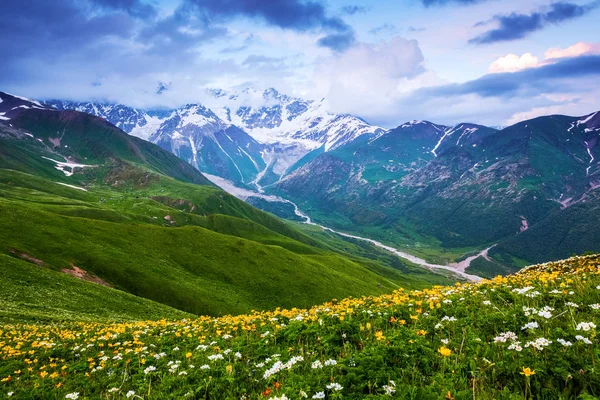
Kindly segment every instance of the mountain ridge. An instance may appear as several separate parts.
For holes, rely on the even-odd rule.
[[[72,109],[102,117],[130,134],[143,138],[173,152],[205,172],[217,175],[241,184],[259,187],[276,182],[299,161],[312,152],[329,151],[341,146],[361,136],[381,133],[385,129],[370,125],[360,118],[349,115],[336,115],[326,111],[322,102],[309,101],[281,94],[272,88],[262,91],[247,89],[240,91],[208,90],[215,105],[207,107],[201,104],[189,104],[173,109],[139,109],[120,104],[50,100],[46,104],[59,110]],[[237,138],[233,139],[227,135],[227,130],[235,130]],[[221,166],[216,169],[208,167],[215,162]],[[203,145],[213,148],[203,151]],[[208,152],[213,156],[209,161]],[[250,103],[260,104],[253,107]]]
[[[284,178],[271,189],[273,193],[291,199],[321,222],[335,228],[367,234],[395,245],[409,245],[415,241],[429,241],[430,245],[446,248],[476,247],[482,249],[516,235],[530,235],[528,231],[549,217],[561,221],[560,212],[578,203],[596,204],[600,179],[598,162],[599,112],[579,117],[552,115],[521,122],[501,130],[470,124],[459,124],[452,128],[439,126],[423,121],[412,121],[370,141],[357,141],[326,154],[322,154]],[[568,256],[575,252],[600,250],[600,241],[581,240],[588,248],[572,244],[561,249],[560,253],[546,249],[555,259]],[[503,261],[515,267],[507,246],[498,246],[489,251],[492,256],[503,252]],[[540,254],[546,244],[541,240],[536,244],[531,241],[532,254]],[[564,228],[579,232],[572,240],[584,234],[577,224]],[[588,206],[585,211],[590,218],[596,208]],[[527,260],[525,252],[521,249],[518,256]],[[545,221],[546,231],[554,225]],[[535,261],[549,261],[536,255]],[[318,175],[310,171],[322,171]]]

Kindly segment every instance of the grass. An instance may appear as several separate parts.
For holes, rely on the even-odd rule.
[[[0,319],[3,323],[29,321],[37,323],[56,321],[100,321],[104,320],[117,321],[169,318],[188,318],[194,315],[111,288],[81,280],[72,276],[5,255],[0,255],[0,264],[2,268],[2,277],[0,281]]]
[[[329,249],[342,253],[351,258],[353,257],[364,265],[372,265],[373,268],[385,276],[389,276],[392,280],[402,279],[404,287],[417,288],[424,288],[433,285],[448,284],[456,279],[455,277],[449,277],[442,274],[433,274],[423,268],[413,264],[367,242],[341,236],[324,230],[317,226],[293,223],[289,223],[306,234],[324,243],[326,243]],[[392,268],[381,268],[382,264]]]
[[[594,255],[534,266],[507,277],[499,277],[479,283],[412,291],[399,291],[375,297],[350,298],[326,303],[307,309],[277,309],[245,315],[189,319],[116,323],[104,322],[75,322],[56,324],[5,324],[0,327],[0,391],[19,399],[52,398],[230,399],[375,398],[480,400],[547,399],[594,399],[600,396],[600,373],[595,365],[600,354],[597,330],[600,323],[600,256]]]
[[[405,221],[397,222],[392,225],[382,226],[378,224],[358,225],[334,212],[326,214],[316,208],[309,207],[308,212],[314,220],[341,231],[371,238],[423,259],[430,263],[444,265],[462,260],[467,256],[477,253],[487,246],[481,247],[477,246],[465,247],[447,247],[439,240],[434,237],[417,233],[416,226]]]
[[[278,306],[299,307],[346,296],[383,293],[399,287],[422,287],[429,282],[448,282],[446,278],[415,268],[402,270],[400,265],[388,265],[364,254],[347,257],[341,254],[342,250],[327,245],[324,238],[316,239],[214,188],[183,183],[162,176],[156,182],[138,187],[111,188],[98,184],[87,184],[87,192],[66,187],[41,178],[14,171],[0,170],[0,247],[6,254],[12,248],[43,261],[49,269],[58,270],[74,265],[99,277],[120,290],[194,314],[222,315]],[[222,210],[234,215],[215,214],[214,210]],[[161,201],[154,200],[160,194]]]
[[[507,267],[503,264],[494,261],[493,259],[487,260],[483,257],[480,256],[472,261],[468,267],[465,272],[477,275],[486,278],[492,278],[498,275],[506,275],[515,272],[515,269]]]

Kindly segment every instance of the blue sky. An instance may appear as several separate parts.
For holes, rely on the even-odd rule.
[[[375,124],[392,127],[411,119],[425,119],[447,124],[468,121],[491,125],[505,125],[536,116],[555,113],[583,115],[600,109],[600,30],[597,21],[600,16],[600,0],[355,0],[55,0],[4,0],[0,17],[0,46],[3,56],[0,65],[0,89],[37,98],[116,101],[142,107],[172,107],[191,102],[207,102],[205,88],[273,87],[284,93],[314,99],[326,98],[331,112],[356,114]],[[169,88],[159,95],[154,92],[161,81]]]

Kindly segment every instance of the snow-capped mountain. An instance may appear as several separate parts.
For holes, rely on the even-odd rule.
[[[250,136],[242,130],[233,125],[226,123],[210,110],[203,106],[190,104],[172,112],[170,116],[163,120],[158,130],[147,139],[172,152],[205,173],[222,177],[241,183],[248,183],[266,167],[261,155],[262,146]]]
[[[21,110],[26,109],[45,109],[46,107],[38,101],[15,95],[9,94],[4,92],[0,92],[0,121],[8,121]]]
[[[329,113],[326,109],[323,99],[319,101],[309,101],[281,94],[272,88],[264,91],[258,91],[251,89],[247,89],[241,92],[212,91],[217,99],[229,99],[222,108],[215,112],[224,120],[242,128],[263,144],[281,143],[301,145],[311,150],[323,147],[325,151],[332,150],[352,141],[361,135],[376,133],[384,129],[369,124],[361,119],[350,115],[341,115]],[[243,103],[246,98],[262,98],[264,105],[252,107]]]
[[[246,89],[241,91],[207,90],[206,104],[189,104],[178,109],[159,110],[155,109],[139,109],[120,104],[63,101],[55,100],[45,103],[60,110],[73,109],[102,117],[128,133],[153,142],[171,151],[206,173],[220,176],[239,183],[254,184],[259,187],[278,181],[297,165],[323,152],[328,152],[353,141],[362,135],[377,135],[386,131],[382,128],[370,125],[358,117],[328,113],[324,101],[309,101],[284,95],[273,89],[263,90]]]

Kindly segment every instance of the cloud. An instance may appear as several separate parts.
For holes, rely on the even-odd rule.
[[[91,0],[92,4],[98,7],[111,10],[122,10],[126,11],[133,16],[140,18],[147,18],[155,16],[157,12],[153,5],[144,2],[139,0]]]
[[[70,57],[79,57],[93,59],[100,56],[111,55],[102,53],[110,43],[130,41],[134,36],[136,24],[140,21],[123,8],[123,4],[113,3],[100,4],[98,0],[94,3],[86,3],[71,1],[20,0],[2,3],[0,15],[0,25],[2,32],[0,36],[0,49],[2,49],[2,63],[0,63],[0,81],[14,85],[24,82],[29,82],[34,76],[43,74],[46,69],[50,69]],[[71,71],[63,69],[62,75]],[[118,52],[118,48],[113,48],[113,53]],[[131,2],[130,6],[134,6],[138,2]]]
[[[218,54],[218,50],[208,53],[207,48],[223,48],[215,42],[239,35],[237,31],[231,32],[227,26],[218,24],[184,2],[170,10],[161,9],[158,13],[146,13],[144,19],[138,7],[144,6],[145,2],[129,0],[65,0],[57,1],[35,0],[20,0],[3,3],[0,15],[2,61],[0,65],[0,89],[38,98],[61,98],[77,100],[104,100],[122,102],[138,106],[176,106],[182,103],[199,101],[198,95],[207,86],[228,88],[235,85],[280,86],[286,89],[285,82],[296,78],[297,72],[289,68],[289,61],[253,63],[251,58],[244,64],[238,57]],[[157,82],[171,82],[170,88],[159,96],[155,94]],[[315,43],[318,38],[317,34],[303,35],[289,30],[285,32]],[[249,45],[251,35],[242,35],[242,45]]]
[[[478,79],[458,84],[452,84],[430,89],[424,89],[426,95],[457,96],[468,94],[475,94],[482,97],[494,97],[511,98],[521,95],[531,95],[543,93],[566,92],[570,91],[567,85],[561,85],[559,81],[571,78],[578,78],[596,76],[600,76],[600,56],[590,55],[573,58],[568,58],[536,68],[509,73],[498,73],[485,75]]]
[[[353,5],[349,5],[341,8],[341,12],[346,15],[364,14],[368,12],[369,8],[363,6]]]
[[[559,2],[553,3],[549,7],[527,14],[512,13],[507,15],[497,15],[493,17],[491,21],[483,21],[476,24],[475,27],[485,26],[492,22],[498,24],[497,28],[489,30],[469,40],[469,43],[476,44],[486,44],[505,41],[510,41],[520,39],[551,24],[558,24],[565,21],[580,17],[596,8],[600,5],[600,1],[596,1],[583,5],[578,5],[573,3]]]
[[[375,44],[359,43],[342,54],[330,57],[324,60],[317,66],[313,76],[311,91],[319,97],[325,97],[333,112],[342,113],[351,113],[362,116],[369,116],[377,114],[382,108],[388,108],[399,94],[398,87],[405,79],[412,79],[426,71],[423,65],[424,57],[418,44],[415,40],[408,40],[397,36],[389,40]]]
[[[255,35],[253,34],[248,34],[242,42],[242,43],[236,46],[229,46],[224,48],[219,52],[223,54],[230,53],[237,53],[247,49],[248,48],[257,41]]]
[[[544,59],[540,61],[540,59],[530,53],[526,53],[520,56],[513,54],[509,54],[499,58],[492,63],[489,68],[489,73],[514,72],[537,67],[554,63],[558,60],[564,58],[571,58],[585,55],[596,54],[600,54],[600,43],[591,44],[583,42],[579,42],[564,49],[558,48],[551,48],[546,51],[544,55]]]
[[[268,64],[276,64],[280,65],[286,58],[280,57],[270,57],[262,55],[249,55],[242,63],[242,65],[251,66],[261,65]]]
[[[325,6],[318,1],[287,0],[185,0],[187,6],[200,14],[204,19],[215,22],[225,22],[237,18],[242,17],[260,20],[269,25],[300,32],[305,32],[319,30],[326,32],[326,36],[319,40],[319,45],[330,48],[337,51],[344,50],[354,43],[354,30],[340,18],[327,15]]]
[[[385,34],[392,34],[397,32],[398,31],[396,26],[392,24],[386,23],[384,24],[376,27],[369,30],[369,33],[374,35]]]
[[[346,50],[355,44],[355,36],[353,32],[348,32],[346,33],[337,33],[329,34],[323,37],[318,40],[318,45],[322,47],[326,47],[339,52]]]
[[[341,60],[326,63],[317,70],[317,78],[326,89],[324,96],[333,112],[345,112],[357,115],[372,123],[386,127],[393,127],[407,120],[420,119],[450,125],[462,122],[472,122],[490,125],[505,125],[530,115],[540,115],[544,111],[579,115],[600,110],[600,89],[596,83],[600,77],[600,55],[591,55],[547,61],[540,61],[536,68],[525,69],[514,72],[491,73],[465,83],[449,83],[425,68],[418,43],[404,39],[395,39],[395,43],[384,43],[374,47],[362,44],[355,50],[349,50]],[[352,66],[339,74],[341,63]],[[368,64],[365,59],[374,61]]]
[[[591,43],[579,42],[565,49],[556,48],[552,48],[546,51],[545,56],[546,59],[558,59],[562,58],[575,57],[586,54],[600,54],[600,43]]]
[[[450,4],[467,5],[471,5],[483,2],[488,0],[421,0],[421,1],[426,7],[435,6],[441,6]]]
[[[526,53],[521,56],[513,54],[509,54],[505,56],[499,58],[490,65],[489,69],[489,73],[515,72],[524,69],[537,67],[539,64],[539,59],[530,53]]]

